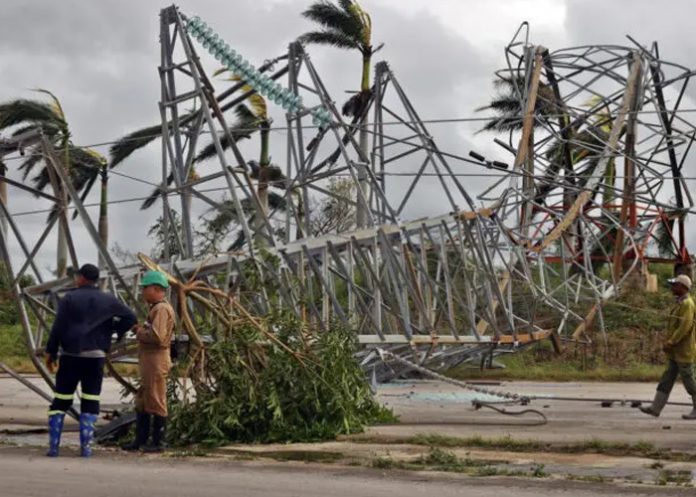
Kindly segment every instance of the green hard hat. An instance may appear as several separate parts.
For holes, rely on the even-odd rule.
[[[152,285],[157,285],[163,288],[169,288],[169,283],[166,276],[162,272],[156,271],[149,271],[144,274],[140,283],[140,287],[144,287]]]

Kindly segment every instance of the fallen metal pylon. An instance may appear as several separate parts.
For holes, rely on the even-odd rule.
[[[379,62],[366,115],[373,115],[367,146],[355,139],[364,121],[344,122],[303,45],[296,43],[260,71],[248,69],[248,79],[218,93],[208,77],[191,32],[200,38],[206,29],[171,6],[161,12],[161,59],[163,147],[162,178],[173,176],[174,187],[162,186],[164,228],[175,234],[184,257],[158,261],[169,272],[186,279],[195,276],[230,293],[255,316],[281,307],[322,328],[338,322],[355,330],[362,347],[357,357],[379,382],[401,375],[405,369],[386,367],[376,348],[430,369],[440,369],[518,349],[543,339],[587,340],[588,313],[601,318],[601,305],[649,261],[655,227],[676,218],[680,231],[671,260],[688,263],[681,226],[691,198],[680,173],[696,131],[675,107],[667,109],[663,93],[676,86],[682,96],[691,72],[660,60],[655,49],[595,46],[551,52],[515,38],[505,50],[510,64],[503,77],[513,76],[519,95],[520,138],[517,143],[497,141],[515,159],[511,168],[473,153],[474,159],[441,150],[389,65]],[[50,386],[53,380],[39,360],[57,300],[73,284],[68,278],[45,282],[34,262],[57,222],[67,230],[73,265],[82,262],[87,249],[97,248],[104,262],[105,288],[136,306],[141,265],[117,268],[48,140],[40,141],[52,172],[53,196],[6,179],[10,187],[31,191],[57,206],[58,214],[33,244],[3,205],[9,229],[1,234],[0,253],[19,308],[30,357]],[[285,212],[266,211],[246,160],[230,135],[224,112],[257,91],[269,92],[282,77],[288,80],[277,99],[287,104]],[[193,258],[193,215],[204,207],[222,208],[230,201],[240,213],[244,204],[253,206],[255,222],[240,216],[240,229],[250,242],[245,249],[204,259]],[[311,237],[312,203],[327,196],[360,210],[360,227]],[[453,162],[496,168],[504,174],[479,197],[487,207],[476,205]],[[69,198],[91,241],[73,241],[67,216]],[[190,175],[203,136],[213,140],[214,160],[196,165],[197,176]],[[327,190],[328,179],[341,176],[352,182],[354,197]],[[181,197],[182,227],[179,232],[172,220],[171,194]],[[35,286],[20,288],[19,279],[31,270],[39,281]],[[204,41],[203,48],[225,61],[221,46]],[[619,160],[624,162],[626,173],[623,183],[615,180]],[[424,205],[443,214],[417,217]],[[21,145],[17,139],[0,148],[8,154]],[[602,96],[591,108],[583,107],[587,96]],[[549,105],[553,112],[540,115],[539,105]],[[601,272],[599,264],[610,265],[609,275]],[[313,115],[317,126],[303,123]],[[655,112],[642,114],[650,104]]]

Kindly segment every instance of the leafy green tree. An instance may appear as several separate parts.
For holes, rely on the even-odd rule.
[[[319,202],[311,211],[311,235],[318,236],[331,233],[339,233],[351,230],[355,227],[356,219],[356,211],[354,205],[347,200],[355,196],[355,184],[351,179],[344,178],[340,179],[332,179],[326,189],[333,194],[326,197]]]
[[[174,210],[170,210],[170,218],[166,230],[163,216],[160,216],[148,231],[148,236],[153,240],[154,244],[151,253],[154,258],[159,259],[164,259],[168,252],[170,257],[183,254],[183,250],[179,239],[176,233],[181,233],[181,221],[179,213]],[[128,256],[126,252],[123,253]]]
[[[0,325],[12,325],[19,324],[19,314],[18,309],[11,286],[12,282],[5,268],[4,264],[0,263]],[[34,278],[28,274],[24,274],[19,280],[19,286],[22,288],[36,284]],[[3,352],[7,353],[9,351],[0,351],[1,356]]]
[[[241,200],[242,212],[238,212],[232,200],[225,200],[219,209],[211,208],[208,212],[211,216],[204,215],[201,219],[201,229],[197,231],[198,245],[197,251],[199,255],[217,254],[226,251],[234,251],[242,249],[248,242],[245,234],[239,227],[242,217],[246,218],[248,225],[256,225],[256,211],[252,199],[246,198]],[[269,219],[275,211],[285,211],[287,207],[285,197],[273,192],[268,192]],[[283,236],[282,229],[276,227],[273,232],[277,236]],[[234,234],[234,238],[232,242],[225,245],[229,237]]]

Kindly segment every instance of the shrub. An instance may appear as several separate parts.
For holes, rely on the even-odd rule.
[[[198,443],[217,445],[229,442],[294,442],[332,439],[339,435],[360,432],[367,424],[394,419],[392,413],[377,403],[354,356],[356,344],[355,334],[339,326],[323,331],[308,327],[293,316],[276,315],[265,318],[263,325],[274,332],[275,340],[261,333],[256,323],[241,322],[228,337],[218,336],[216,342],[205,350],[205,381],[196,387],[195,399],[186,402],[178,388],[170,388],[171,421],[169,433],[172,440],[182,444]]]

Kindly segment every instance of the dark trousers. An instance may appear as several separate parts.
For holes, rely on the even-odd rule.
[[[690,396],[696,397],[696,382],[694,378],[693,364],[679,363],[669,359],[668,365],[657,387],[657,390],[669,396],[678,376],[681,376],[683,384]]]
[[[103,369],[105,362],[105,358],[86,358],[71,356],[61,356],[56,377],[56,385],[53,402],[50,407],[50,412],[65,412],[71,407],[76,389],[79,383],[81,390],[81,413],[99,414],[100,406],[100,396],[103,378]]]

